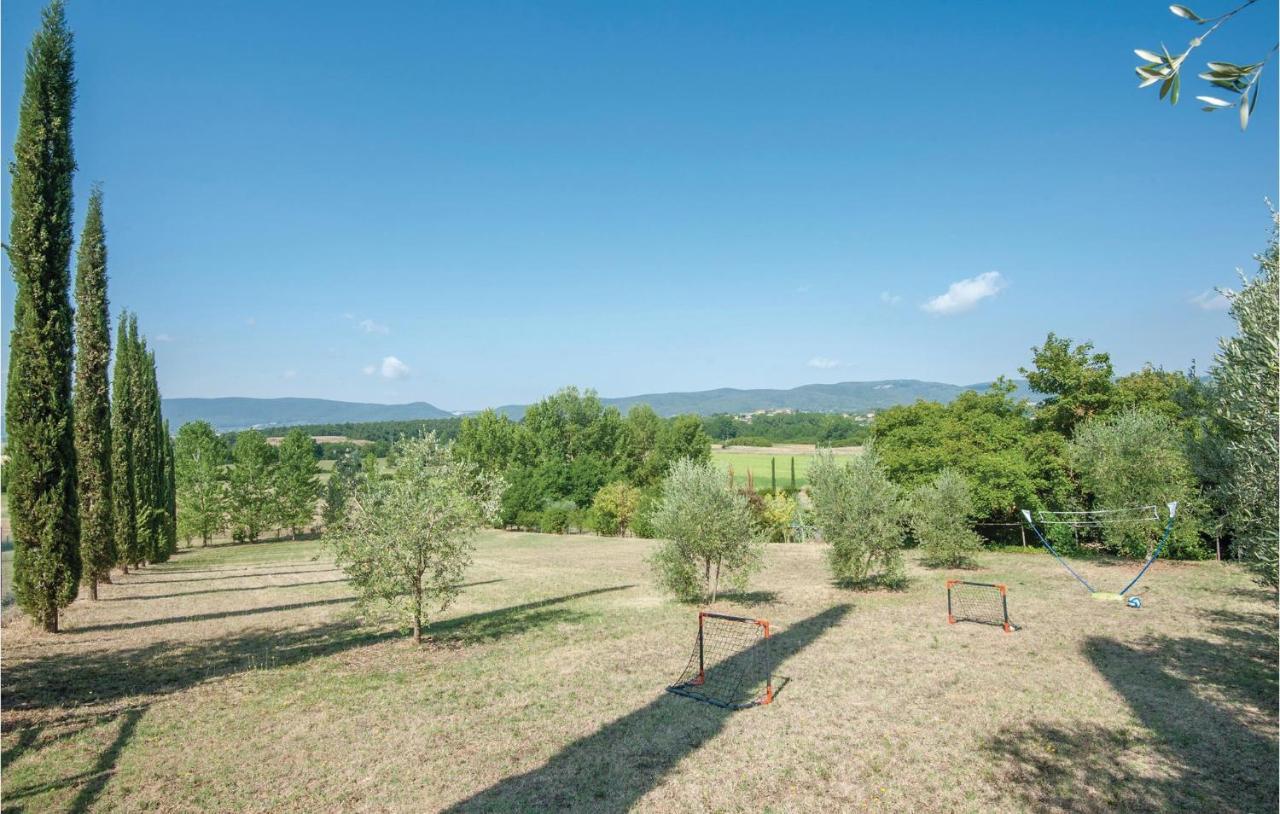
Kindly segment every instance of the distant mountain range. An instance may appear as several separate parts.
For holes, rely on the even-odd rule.
[[[451,413],[424,402],[394,405],[349,402],[307,398],[281,398],[271,399],[232,397],[215,398],[181,398],[163,399],[162,409],[173,431],[185,423],[197,420],[207,421],[221,432],[254,428],[267,429],[305,424],[352,423],[453,417]]]
[[[706,391],[661,393],[602,399],[603,403],[625,411],[636,404],[647,404],[662,416],[692,413],[704,415],[787,409],[809,412],[861,413],[922,400],[948,402],[966,390],[985,390],[990,384],[957,385],[908,379],[806,385],[790,389],[744,389],[724,388]],[[452,417],[452,413],[425,402],[391,405],[299,398],[262,399],[229,397],[164,399],[163,412],[174,429],[191,420],[207,420],[219,431],[282,427],[302,424],[351,423]],[[522,418],[527,405],[508,405],[494,409],[515,419]],[[1015,398],[1035,399],[1024,381],[1015,380]]]

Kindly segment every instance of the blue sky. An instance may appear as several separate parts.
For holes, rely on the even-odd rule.
[[[1135,87],[1133,47],[1181,46],[1196,32],[1159,2],[571,3],[75,2],[68,12],[77,40],[77,221],[93,180],[104,183],[113,308],[134,309],[156,349],[165,396],[309,396],[380,402],[429,401],[450,410],[532,400],[570,382],[612,395],[719,387],[786,387],[818,381],[916,377],[964,384],[1015,372],[1050,329],[1108,350],[1122,373],[1149,361],[1170,368],[1205,367],[1231,320],[1203,292],[1234,281],[1265,243],[1277,182],[1276,64],[1272,63],[1248,134],[1226,114],[1201,114],[1189,86],[1176,110]],[[2,138],[11,159],[24,56],[41,4],[8,0],[3,4]],[[1274,43],[1276,4],[1264,2],[1212,36],[1198,60],[1252,61]],[[4,276],[4,336],[12,327],[12,281]],[[2,191],[8,233],[8,173]]]

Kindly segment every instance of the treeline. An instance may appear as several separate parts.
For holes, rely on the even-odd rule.
[[[166,560],[176,546],[174,453],[161,415],[155,361],[132,314],[121,314],[112,375],[108,370],[112,354],[107,286],[107,253],[101,188],[93,188],[76,258],[74,311],[70,302],[74,157],[71,134],[75,94],[74,55],[62,1],[54,0],[44,12],[41,26],[28,51],[13,163],[10,234],[7,249],[16,285],[5,411],[7,431],[5,481],[14,547],[14,595],[24,611],[51,633],[59,629],[59,611],[77,597],[82,580],[96,600],[98,583],[110,580],[111,570]]]
[[[772,443],[804,443],[832,447],[860,445],[866,441],[870,431],[868,424],[855,418],[836,414],[800,412],[794,413],[760,414],[752,415],[749,421],[734,415],[719,414],[703,418],[703,427],[709,438],[722,443],[745,443],[749,445],[761,445],[760,440]]]
[[[506,483],[497,520],[503,525],[557,532],[575,527],[616,534],[644,522],[661,480],[673,462],[682,459],[709,460],[711,442],[698,416],[687,415],[664,420],[648,405],[633,406],[624,417],[616,407],[604,407],[594,391],[568,387],[529,407],[520,423],[490,410],[463,419],[455,445],[458,456],[502,477]]]
[[[181,426],[174,445],[177,492],[177,534],[190,545],[197,538],[207,545],[214,536],[229,531],[235,541],[254,542],[269,529],[288,530],[295,536],[315,524],[320,490],[316,443],[300,428],[290,429],[277,447],[269,444],[262,433],[253,429],[236,435],[233,447],[205,421],[195,421]]]

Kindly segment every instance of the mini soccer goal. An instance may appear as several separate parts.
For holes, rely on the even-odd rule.
[[[773,702],[773,690],[768,648],[770,630],[769,621],[704,611],[698,613],[698,632],[691,657],[679,679],[666,689],[670,692],[727,709],[737,710]]]
[[[1005,585],[954,580],[948,580],[946,584],[947,594],[947,623],[968,622],[999,626],[1007,633],[1016,629],[1009,620],[1007,597],[1007,589]]]

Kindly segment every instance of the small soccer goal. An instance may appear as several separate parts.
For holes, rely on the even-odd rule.
[[[728,709],[737,710],[770,703],[774,699],[768,648],[770,630],[769,621],[705,611],[698,614],[698,631],[691,657],[679,679],[667,688],[669,692]]]
[[[1009,620],[1006,585],[1000,584],[983,583],[958,580],[948,580],[946,584],[947,594],[947,620],[950,625],[959,622],[971,622],[1001,627],[1006,633],[1013,632],[1016,628]]]

